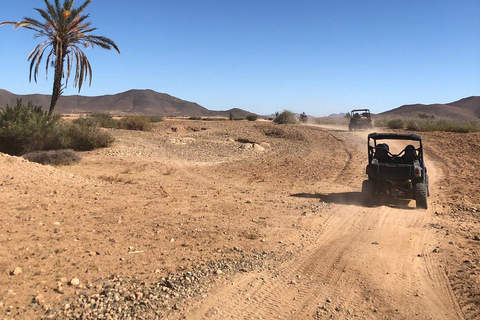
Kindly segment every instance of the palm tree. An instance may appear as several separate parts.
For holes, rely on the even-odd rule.
[[[36,83],[40,64],[46,53],[46,75],[50,66],[54,67],[54,80],[49,115],[54,111],[58,100],[63,92],[62,79],[65,78],[65,87],[67,86],[72,67],[75,66],[75,74],[74,85],[80,91],[85,80],[89,77],[89,85],[91,85],[92,77],[92,71],[90,63],[81,47],[88,48],[97,45],[104,49],[110,50],[112,47],[120,54],[119,47],[107,37],[91,35],[91,32],[96,30],[91,23],[85,21],[89,18],[89,14],[81,15],[92,0],[87,0],[79,8],[73,8],[74,0],[64,0],[63,5],[57,0],[52,5],[48,0],[44,0],[47,10],[35,8],[45,21],[43,22],[27,17],[18,22],[1,22],[0,25],[14,25],[15,29],[24,28],[36,31],[35,37],[46,37],[45,41],[41,42],[28,56],[30,63],[30,82],[33,76]]]

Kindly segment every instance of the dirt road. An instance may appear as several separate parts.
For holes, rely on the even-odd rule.
[[[470,158],[445,158],[438,150],[445,150],[456,137],[426,134],[427,161],[432,187],[429,210],[415,210],[413,202],[396,202],[368,208],[361,205],[360,191],[366,158],[366,132],[351,133],[339,127],[283,126],[259,122],[208,122],[169,120],[158,124],[154,133],[113,130],[117,142],[110,148],[84,153],[81,164],[68,167],[52,168],[26,162],[14,157],[0,156],[2,205],[0,233],[1,273],[0,306],[7,318],[69,318],[80,316],[84,319],[114,318],[226,319],[475,319],[478,315],[478,240],[477,213],[473,210],[480,202],[468,181],[477,175],[475,163],[463,166],[470,173],[461,181],[452,180],[451,164],[470,163]],[[68,285],[75,276],[81,284]],[[21,274],[10,273],[17,267],[23,269]],[[471,135],[472,141],[480,141],[479,135]]]
[[[459,319],[463,318],[443,268],[430,256],[435,247],[435,234],[428,228],[434,210],[416,210],[406,202],[397,206],[363,207],[360,202],[361,194],[344,185],[343,181],[351,181],[356,172],[361,172],[364,166],[366,133],[350,133],[338,128],[329,127],[328,133],[341,142],[348,155],[348,160],[333,181],[327,183],[318,189],[319,194],[301,194],[293,195],[300,204],[304,198],[317,198],[331,204],[330,208],[311,230],[314,240],[293,259],[278,266],[274,269],[252,274],[239,275],[231,279],[232,284],[218,288],[207,301],[198,302],[197,311],[192,314],[192,318],[232,319],[298,319],[319,318],[366,318],[421,319]],[[430,174],[434,189],[440,173],[432,168]],[[433,161],[428,159],[430,167],[435,168]]]

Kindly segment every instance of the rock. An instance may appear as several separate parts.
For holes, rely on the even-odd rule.
[[[375,241],[371,243],[373,244],[371,245],[379,245],[379,242]]]
[[[473,238],[473,240],[478,241],[480,241],[480,237],[477,235],[476,234]]]
[[[327,298],[326,301],[327,303],[331,303],[333,301],[329,298]]]
[[[253,149],[256,151],[264,151],[265,149],[265,148],[258,144],[253,144]]]
[[[270,148],[272,146],[268,143],[266,142],[262,142],[258,144],[260,145],[260,146],[266,149],[266,148]]]
[[[80,285],[80,281],[79,279],[75,277],[74,279],[73,277],[69,283],[71,286],[78,286]]]
[[[34,303],[35,302],[38,304],[43,304],[45,300],[44,301],[44,296],[42,294],[38,294],[34,299]]]
[[[23,273],[22,269],[20,267],[16,267],[15,269],[10,272],[10,274],[15,276],[20,275]]]

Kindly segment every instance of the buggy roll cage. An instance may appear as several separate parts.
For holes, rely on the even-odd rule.
[[[376,132],[368,134],[368,152],[369,162],[370,164],[377,149],[386,149],[382,146],[378,146],[377,140],[401,140],[414,141],[419,142],[420,145],[419,148],[415,148],[417,155],[419,161],[422,167],[424,167],[423,162],[424,164],[423,153],[423,145],[421,136],[414,134],[408,134],[386,133],[377,133]],[[405,149],[400,152],[400,153],[396,155],[392,154],[387,150],[390,156],[397,158],[401,156],[401,154],[405,152]],[[371,140],[373,140],[373,145],[372,147]]]
[[[350,114],[352,117],[354,113],[366,113],[370,114],[370,110],[368,109],[355,109],[351,111]]]

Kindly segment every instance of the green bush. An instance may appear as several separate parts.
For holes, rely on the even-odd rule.
[[[248,115],[247,117],[246,115],[246,120],[251,121],[255,121],[259,118],[258,117],[257,115]]]
[[[63,165],[69,165],[77,163],[81,160],[81,156],[79,156],[76,152],[71,149],[63,149],[61,150],[40,151],[36,151],[23,155],[23,159],[24,158],[31,162],[34,162],[46,165],[56,165],[54,166]]]
[[[118,121],[112,118],[114,117],[108,113],[93,113],[90,117],[96,120],[97,121],[99,126],[105,128],[117,128],[118,126]]]
[[[77,124],[72,125],[65,125],[62,131],[63,135],[64,147],[73,149],[79,151],[87,151],[92,150],[98,148],[108,147],[114,142],[114,138],[107,132],[101,131],[97,125]]]
[[[13,155],[18,155],[27,152],[37,150],[54,149],[60,147],[60,142],[57,136],[57,127],[60,120],[60,116],[56,115],[49,117],[47,112],[42,110],[42,106],[34,106],[30,101],[26,106],[22,105],[22,100],[17,100],[17,104],[14,106],[7,105],[5,109],[0,111],[0,151],[6,153]]]
[[[48,116],[48,113],[43,111],[42,107],[34,106],[30,101],[25,107],[22,103],[20,99],[14,107],[7,106],[4,110],[0,110],[0,151],[12,155],[20,155],[39,150],[56,150],[63,149],[90,150],[94,148],[103,147],[107,146],[113,142],[113,138],[105,132],[100,131],[98,126],[95,122],[84,121],[78,124],[70,124],[61,119],[61,116],[57,115]]]
[[[392,119],[387,121],[387,127],[391,129],[403,129],[405,124],[404,120],[402,119]]]
[[[165,119],[161,116],[149,116],[149,119],[151,123],[157,123],[162,121]]]
[[[119,124],[117,120],[113,119],[112,115],[111,115],[107,113],[94,113],[86,117],[81,117],[74,120],[73,123],[78,124],[80,124],[90,126],[94,126],[96,125],[100,127],[107,128],[116,128],[120,125]]]
[[[203,119],[201,118],[203,117],[194,116],[192,116],[187,119],[192,120],[198,121]]]
[[[119,127],[122,129],[129,130],[150,131],[152,131],[153,127],[150,120],[147,116],[139,115],[137,116],[127,116],[121,119],[119,123]]]
[[[278,114],[274,120],[273,122],[279,124],[296,124],[298,120],[297,119],[294,113],[288,110],[285,110],[281,113],[276,113]]]

